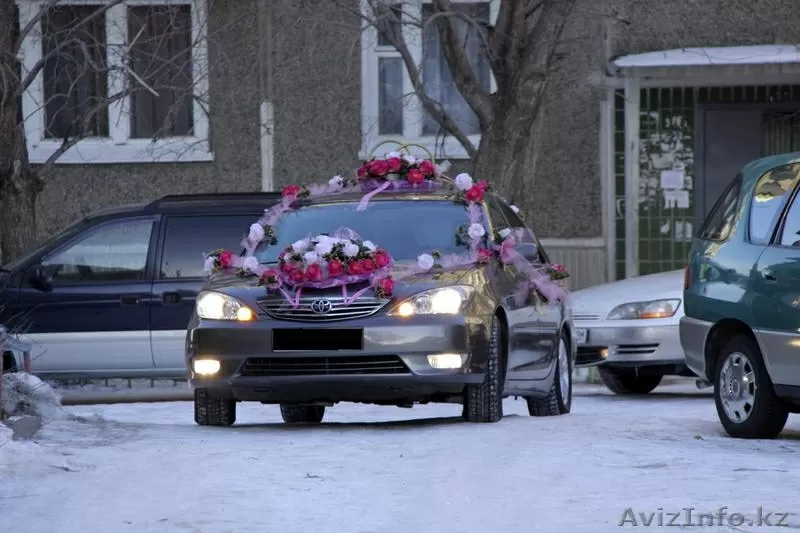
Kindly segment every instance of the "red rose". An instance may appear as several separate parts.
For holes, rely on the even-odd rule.
[[[372,175],[378,177],[382,177],[389,173],[389,164],[384,160],[376,160],[368,163],[368,172]]]
[[[485,192],[488,188],[488,183],[484,180],[480,180],[476,185],[479,189]]]
[[[361,261],[363,271],[366,273],[369,273],[375,270],[376,266],[373,260],[369,259],[365,259]]]
[[[386,160],[388,168],[388,172],[392,173],[396,173],[400,171],[404,162],[400,158],[394,157]]]
[[[338,260],[333,259],[328,264],[328,269],[329,275],[334,277],[339,276],[344,272],[343,264]]]
[[[291,276],[294,282],[299,283],[304,281],[305,279],[305,275],[302,270],[298,269],[294,269],[292,273],[291,272]]]
[[[464,196],[465,199],[469,202],[477,203],[482,201],[485,193],[479,184],[474,185],[467,190]]]
[[[352,261],[348,266],[347,270],[349,275],[359,275],[364,273],[362,265],[360,261]]]
[[[412,184],[417,184],[421,183],[425,180],[425,176],[420,170],[416,169],[411,169],[407,174],[407,181]]]
[[[378,281],[377,288],[382,292],[384,296],[389,296],[392,294],[394,287],[394,280],[390,277],[385,277]]]
[[[300,187],[296,185],[289,185],[283,188],[282,196],[287,197],[296,197],[300,192]]]
[[[433,163],[427,160],[424,160],[418,164],[419,171],[423,173],[426,176],[433,176],[435,169]]]
[[[307,278],[311,281],[320,281],[322,278],[322,270],[318,264],[312,264],[307,267],[305,274]]]
[[[480,248],[478,251],[478,260],[482,262],[486,262],[492,259],[494,255],[492,251],[486,248]]]
[[[564,273],[566,272],[566,268],[561,264],[552,264],[551,266],[552,270],[553,270],[560,273]]]
[[[382,268],[387,266],[390,262],[390,258],[388,254],[383,250],[378,250],[374,255],[374,261],[378,268]]]
[[[357,176],[359,177],[363,177],[367,175],[369,171],[369,163],[366,163],[360,167],[357,171]]]
[[[219,253],[218,260],[221,268],[228,268],[232,266],[233,258],[234,257],[232,253],[228,251],[223,251]]]

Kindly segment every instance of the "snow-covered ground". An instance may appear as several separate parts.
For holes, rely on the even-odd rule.
[[[254,404],[240,405],[238,423],[233,428],[205,428],[194,425],[190,402],[67,407],[76,417],[46,423],[36,442],[11,441],[0,426],[0,532],[49,533],[147,533],[151,532],[246,533],[474,533],[601,533],[641,527],[698,526],[703,512],[707,531],[762,531],[767,524],[757,525],[759,509],[776,528],[779,522],[800,528],[800,417],[791,419],[782,437],[773,441],[742,441],[723,436],[709,393],[684,384],[660,387],[648,397],[637,399],[615,397],[599,386],[578,386],[571,415],[552,418],[529,418],[523,401],[507,400],[505,419],[498,424],[480,425],[461,423],[459,406],[421,406],[408,410],[346,404],[329,409],[320,427],[288,427],[281,424],[277,407]]]

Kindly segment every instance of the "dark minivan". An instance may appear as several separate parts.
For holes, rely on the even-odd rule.
[[[147,204],[101,211],[84,218],[51,238],[30,254],[2,267],[0,274],[0,322],[32,343],[31,372],[45,378],[186,377],[185,336],[197,293],[206,281],[203,254],[221,246],[236,250],[249,225],[267,208],[280,200],[280,192],[222,193],[167,196]],[[2,361],[5,372],[22,367],[11,352],[5,352]]]

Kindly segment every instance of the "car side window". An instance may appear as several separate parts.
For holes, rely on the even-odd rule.
[[[42,264],[52,276],[54,285],[100,282],[126,282],[141,281],[145,279],[149,247],[154,223],[150,220],[130,220],[123,222],[103,226],[98,229],[90,230],[87,236],[42,260]]]
[[[258,220],[259,213],[240,215],[169,216],[166,221],[165,237],[160,270],[160,279],[179,279],[200,278],[205,276],[203,254],[211,252],[219,247],[238,253],[242,248],[240,243],[247,233],[251,224]]]
[[[773,229],[786,203],[800,176],[800,164],[790,164],[773,169],[763,175],[757,182],[751,202],[749,221],[749,237],[751,242],[758,244],[769,244]],[[800,230],[800,220],[796,219],[790,221],[788,217],[785,226],[790,233]]]
[[[739,204],[739,197],[741,186],[742,177],[740,173],[732,181],[717,201],[705,220],[703,225],[698,233],[698,237],[705,240],[716,241],[724,241],[728,239],[734,222]]]

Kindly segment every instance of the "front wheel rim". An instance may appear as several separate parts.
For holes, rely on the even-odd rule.
[[[736,423],[744,423],[752,413],[756,398],[757,388],[755,377],[754,366],[746,354],[739,352],[735,352],[728,355],[724,362],[720,372],[718,385],[720,401],[725,415],[732,421]]]
[[[567,349],[564,340],[560,338],[558,352],[559,378],[559,383],[562,400],[566,403],[569,401],[570,385],[570,368]]]

